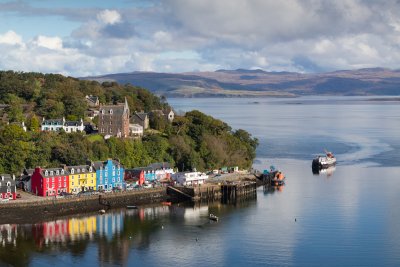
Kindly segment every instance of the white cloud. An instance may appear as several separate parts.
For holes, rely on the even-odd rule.
[[[14,31],[9,30],[11,31],[7,31],[5,34],[1,35],[0,33],[0,44],[18,45],[21,45],[22,43],[22,37],[14,32]]]
[[[121,22],[121,16],[119,12],[115,10],[110,10],[106,9],[97,14],[97,19],[101,22],[105,24],[109,24],[112,25]]]
[[[261,68],[267,70],[282,71],[282,70],[303,72],[378,66],[393,68],[400,68],[400,7],[395,0],[379,2],[364,0],[340,0],[336,1],[314,0],[289,0],[285,1],[267,0],[163,0],[151,6],[122,9],[108,9],[68,10],[69,18],[79,23],[68,37],[52,36],[39,32],[33,40],[24,42],[20,32],[9,31],[0,35],[0,47],[3,52],[0,56],[0,66],[4,69],[13,68],[49,72],[65,73],[76,76],[138,70],[179,72],[183,71],[246,68]],[[62,9],[48,11],[50,15],[61,14]],[[45,18],[46,9],[41,9],[39,13]],[[30,6],[29,12],[35,15],[35,9]]]
[[[62,50],[63,46],[63,42],[61,38],[59,37],[51,37],[39,35],[33,40],[33,44],[38,46],[54,50]]]

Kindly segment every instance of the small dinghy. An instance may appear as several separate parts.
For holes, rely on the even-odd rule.
[[[214,221],[218,221],[219,219],[216,215],[212,214],[209,214],[209,219]]]

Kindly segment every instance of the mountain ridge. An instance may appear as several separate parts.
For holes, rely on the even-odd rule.
[[[268,72],[260,69],[250,70],[243,69],[194,72],[172,73],[135,71],[131,72],[100,75],[80,78],[86,80],[95,80],[100,82],[109,81],[115,81],[123,84],[128,83],[138,86],[147,88],[155,94],[170,97],[238,97],[257,96],[266,97],[270,96],[285,97],[294,97],[304,95],[400,95],[400,71],[377,67],[378,68],[366,68],[354,70],[340,70],[322,73],[272,72]]]

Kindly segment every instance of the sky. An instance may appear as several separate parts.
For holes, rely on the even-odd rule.
[[[58,73],[75,77],[137,71],[173,72],[214,71],[220,69],[262,69],[266,71],[291,71],[308,73],[376,67],[400,69],[400,0],[394,0],[198,0],[49,0],[0,0],[0,69],[30,72]]]

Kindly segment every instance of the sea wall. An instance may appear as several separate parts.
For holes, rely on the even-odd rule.
[[[105,194],[88,196],[83,196],[70,198],[52,199],[45,199],[38,201],[30,201],[22,202],[12,201],[0,205],[0,224],[11,223],[32,223],[67,215],[80,213],[93,212],[104,209],[123,207],[130,205],[137,205],[146,204],[164,201],[168,198],[165,188],[155,188],[153,189],[134,191],[128,191],[109,194]]]

